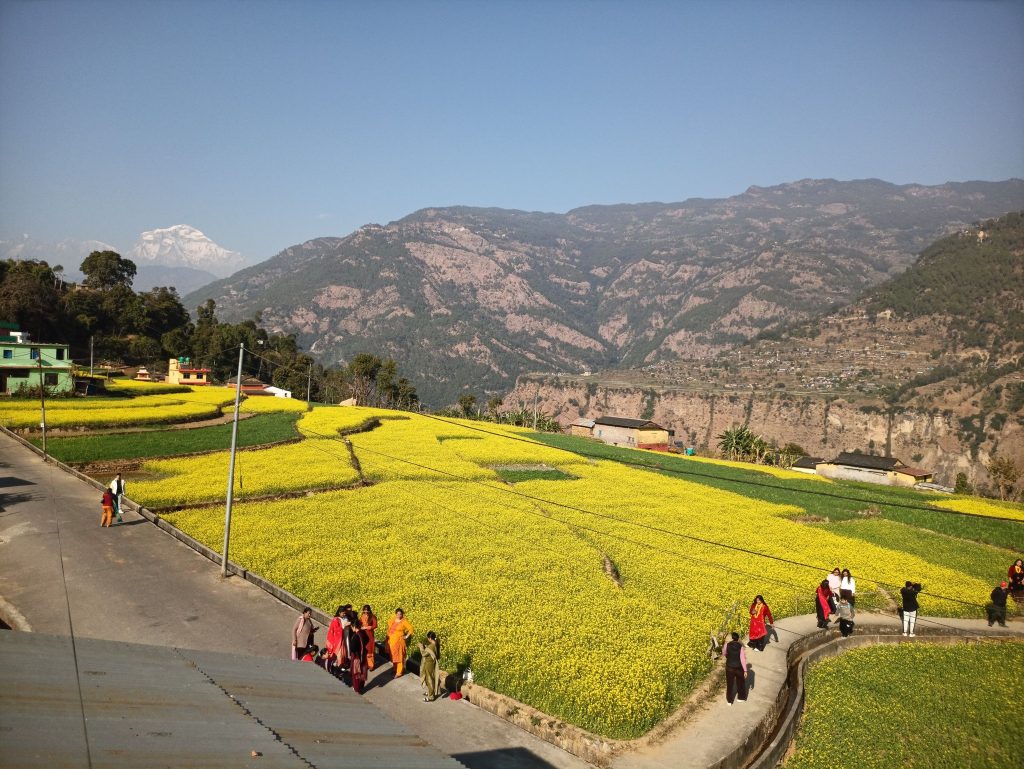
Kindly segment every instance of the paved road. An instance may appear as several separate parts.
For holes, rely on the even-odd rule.
[[[0,605],[19,612],[37,632],[140,643],[261,656],[287,656],[290,630],[296,612],[237,576],[222,581],[218,567],[134,513],[126,514],[124,525],[100,528],[99,491],[47,463],[6,435],[0,434]],[[468,703],[445,700],[423,704],[417,679],[410,675],[393,682],[388,664],[380,670],[365,698],[443,752],[454,756],[467,766],[518,769],[549,767],[583,769],[590,765]]]

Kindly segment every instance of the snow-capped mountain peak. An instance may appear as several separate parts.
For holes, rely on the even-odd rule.
[[[185,223],[169,227],[151,230],[142,233],[128,256],[138,265],[183,266],[207,271],[219,277],[226,277],[244,266],[246,261],[242,254],[223,248],[197,229]]]

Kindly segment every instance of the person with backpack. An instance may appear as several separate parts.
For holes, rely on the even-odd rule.
[[[122,500],[125,493],[126,485],[121,473],[117,473],[114,479],[110,482],[109,487],[113,497],[114,505],[113,511],[119,524],[123,523],[121,508]]]
[[[746,701],[747,697],[746,675],[747,665],[744,646],[740,641],[739,633],[734,631],[731,635],[732,640],[726,644],[724,655],[726,662],[727,704],[731,706],[738,695],[739,701]]]

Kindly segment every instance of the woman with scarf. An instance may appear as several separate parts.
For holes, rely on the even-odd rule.
[[[437,637],[434,631],[429,631],[426,636],[426,642],[417,644],[421,653],[420,670],[420,678],[424,691],[424,702],[430,702],[438,698],[441,690],[438,672],[439,648]]]
[[[388,625],[387,640],[391,658],[395,671],[395,678],[403,676],[407,647],[407,641],[411,638],[414,631],[413,627],[405,618],[403,609],[397,607],[395,616]]]
[[[325,642],[328,663],[337,656],[341,645],[343,634],[343,630],[341,619],[344,610],[344,606],[338,606],[335,614],[329,626]],[[340,667],[342,661],[340,657],[338,659],[338,666]]]
[[[828,579],[823,579],[816,591],[815,604],[818,628],[828,628],[829,618],[833,611],[831,600],[831,590]]]
[[[360,625],[366,636],[366,664],[369,671],[375,670],[375,651],[376,641],[375,632],[379,622],[373,613],[370,605],[366,604],[362,608],[359,618]]]
[[[749,639],[748,646],[760,652],[763,651],[768,641],[768,632],[766,624],[773,624],[774,620],[770,609],[765,602],[763,596],[759,594],[755,598],[749,609],[750,618]]]
[[[365,635],[360,628],[355,613],[351,612],[342,619],[343,629],[342,645],[344,649],[350,671],[351,686],[358,695],[362,693],[366,680],[366,671],[364,662],[366,651]]]

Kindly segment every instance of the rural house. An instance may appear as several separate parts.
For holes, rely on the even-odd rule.
[[[18,323],[0,322],[0,389],[0,393],[13,394],[19,390],[38,387],[42,383],[48,391],[56,394],[74,391],[74,382],[68,344],[30,342],[27,334],[21,331]]]
[[[790,469],[808,474],[816,474],[818,465],[824,462],[823,458],[818,457],[802,456],[793,463]]]
[[[595,424],[594,420],[581,418],[576,420],[569,425],[569,434],[574,436],[583,437],[592,437]]]
[[[877,456],[848,452],[842,452],[833,460],[817,463],[816,472],[825,477],[890,485],[911,486],[920,483],[932,481],[932,473],[924,470],[907,466],[898,458]]]
[[[610,445],[666,451],[668,450],[669,436],[669,430],[649,420],[602,416],[595,420],[592,432],[592,436]]]
[[[243,376],[241,384],[241,392],[248,395],[271,395],[272,393],[267,392],[267,386],[261,381],[253,377]],[[237,376],[231,376],[226,383],[226,387],[233,390],[237,389]]]
[[[168,384],[181,385],[189,385],[200,386],[209,384],[211,370],[207,368],[192,367],[190,358],[170,358],[167,379]]]

